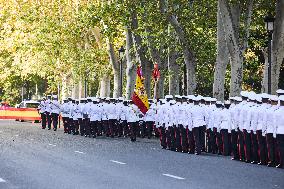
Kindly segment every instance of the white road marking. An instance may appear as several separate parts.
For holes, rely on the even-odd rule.
[[[32,141],[34,141],[34,139],[29,139]]]
[[[75,153],[84,154],[86,153],[79,151],[75,151]]]
[[[53,144],[47,144],[50,146],[54,146],[55,147],[57,145]]]
[[[0,133],[3,133],[3,131],[0,131]]]
[[[162,175],[173,178],[180,180],[184,180],[186,178],[184,178],[177,176],[169,174],[162,174]]]
[[[17,137],[20,135],[17,135],[19,134],[15,135]]]
[[[113,160],[110,160],[110,162],[116,163],[121,165],[125,165],[126,163]]]
[[[0,183],[5,183],[6,181],[4,179],[0,178]]]

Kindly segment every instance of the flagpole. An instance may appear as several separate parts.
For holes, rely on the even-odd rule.
[[[152,73],[152,75],[154,82],[154,99],[157,99],[157,86],[160,76],[160,72],[158,68],[158,64],[156,62],[154,65],[154,69]]]

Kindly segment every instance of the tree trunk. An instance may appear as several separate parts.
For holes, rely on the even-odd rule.
[[[160,71],[160,77],[156,87],[157,87],[157,91],[156,98],[164,98],[164,90],[165,72],[167,67],[166,66],[166,60],[163,59],[161,55],[161,53],[163,50],[164,49],[163,46],[162,46],[159,51],[155,46],[154,39],[153,35],[152,37],[151,35],[153,32],[150,27],[148,27],[146,28],[147,36],[148,46],[152,60],[155,62],[153,63],[157,63]],[[151,68],[149,74],[153,73],[152,72],[152,66]],[[150,78],[151,80],[151,76],[149,76]]]
[[[100,97],[109,97],[110,95],[110,78],[108,74],[107,74],[103,75],[103,76],[100,82]]]
[[[244,24],[245,36],[242,40],[239,39],[240,35],[239,33],[240,21],[240,5],[239,7],[240,2],[236,2],[230,7],[228,0],[219,0],[218,3],[223,22],[223,26],[225,33],[225,37],[230,57],[231,67],[230,93],[230,96],[239,96],[242,89],[243,73],[244,52],[246,51],[247,45],[247,41],[251,32],[249,32],[250,28],[252,11],[253,11],[253,0],[249,0],[247,4],[246,11],[245,20]],[[240,44],[240,41],[242,41],[243,44]]]
[[[148,61],[145,65],[144,63],[144,67],[142,67],[143,75],[145,79],[144,82],[145,89],[147,93],[149,99],[150,97],[151,99],[151,84],[152,68],[153,63],[152,65],[152,63]]]
[[[108,42],[108,51],[110,59],[110,62],[112,66],[114,78],[113,96],[113,98],[118,98],[120,95],[120,91],[122,86],[121,85],[120,74],[119,63],[115,54],[115,50],[114,49],[113,44],[112,42]]]
[[[133,58],[133,54],[131,51],[133,47],[133,38],[131,30],[127,28],[126,31],[126,60],[127,62],[126,75],[127,82],[126,87],[126,99],[131,99],[132,93],[133,95],[134,90],[136,75],[135,69],[136,70],[135,66],[133,62],[134,62]]]
[[[190,49],[190,45],[186,37],[185,31],[182,26],[178,21],[176,16],[172,14],[168,14],[167,9],[167,4],[166,0],[160,0],[160,8],[162,13],[166,15],[166,18],[167,20],[171,25],[174,29],[179,39],[183,52],[184,60],[186,65],[187,81],[187,94],[194,94],[196,87],[195,67],[196,61],[194,57],[193,53]]]
[[[241,91],[241,87],[243,75],[243,64],[241,52],[239,47],[238,38],[239,34],[238,31],[238,27],[239,23],[234,23],[235,20],[239,20],[235,17],[238,17],[239,15],[237,11],[233,11],[231,12],[228,1],[226,0],[219,0],[218,3],[222,17],[226,40],[231,62],[231,70],[230,91],[230,96],[239,96]]]
[[[156,98],[159,99],[163,99],[164,97],[164,88],[165,80],[165,76],[164,72],[161,72],[159,82],[158,80],[157,87],[157,92],[156,96],[157,94]]]
[[[152,64],[146,56],[147,49],[146,48],[143,44],[142,42],[142,38],[139,34],[135,33],[133,33],[133,39],[136,52],[136,56],[139,63],[142,67],[142,70],[144,78],[145,78],[144,83],[146,92],[148,96],[149,98],[151,94],[151,64]],[[134,11],[132,14],[132,29],[134,30],[138,29],[138,24],[137,13]]]
[[[273,35],[272,48],[272,64],[271,71],[272,69],[271,82],[272,86],[271,88],[272,94],[275,94],[277,89],[278,89],[279,78],[280,70],[284,57],[284,10],[284,1],[282,0],[277,0],[276,9],[276,17],[274,26],[275,26]]]
[[[178,95],[179,93],[179,71],[180,67],[176,62],[177,57],[178,55],[176,51],[169,49],[168,61],[169,79],[169,94],[172,95]]]
[[[85,78],[81,78],[78,85],[79,89],[79,98],[85,98]]]
[[[73,80],[72,94],[72,99],[78,99],[79,97],[79,84],[74,82]]]
[[[61,88],[62,99],[67,99],[69,95],[68,84],[69,84],[68,80],[69,80],[67,76],[64,76],[62,80],[62,90]]]
[[[222,15],[219,4],[218,2],[217,22],[217,55],[216,59],[214,77],[213,92],[213,96],[219,100],[223,101],[224,99],[224,89],[225,81],[226,69],[229,62],[229,55],[225,37],[225,32],[223,26],[224,24],[222,19]]]

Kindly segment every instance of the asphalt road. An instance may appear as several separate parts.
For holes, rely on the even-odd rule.
[[[236,188],[249,189],[265,189],[284,188],[284,169],[278,169],[232,161],[227,157],[206,154],[199,156],[192,155],[173,152],[161,149],[158,140],[138,139],[137,143],[132,143],[129,139],[121,138],[116,138],[112,139],[103,137],[94,139],[64,134],[61,128],[57,132],[40,129],[40,124],[35,124],[27,122],[23,123],[20,122],[0,120],[0,189],[96,189],[152,189],[165,189],[169,188],[174,189],[224,189],[228,188],[232,189]]]

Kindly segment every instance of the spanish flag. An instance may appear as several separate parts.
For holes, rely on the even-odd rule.
[[[135,105],[137,105],[137,106],[144,115],[147,111],[148,111],[149,107],[148,99],[144,85],[144,79],[142,75],[142,70],[140,66],[138,66],[137,70],[137,74],[135,87],[134,92],[132,96],[132,100]]]

